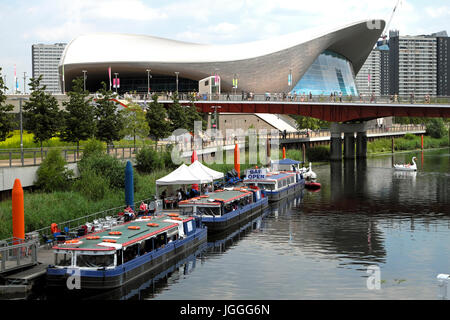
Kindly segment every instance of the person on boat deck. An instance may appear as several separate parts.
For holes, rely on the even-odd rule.
[[[135,217],[135,215],[131,207],[129,206],[124,210],[125,220],[126,222],[129,221],[133,220]]]
[[[140,213],[146,213],[148,209],[148,205],[144,202],[142,201],[139,208],[140,210],[139,214]]]

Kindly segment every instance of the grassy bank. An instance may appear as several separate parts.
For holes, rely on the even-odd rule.
[[[394,151],[401,151],[416,150],[421,149],[421,137],[409,134],[408,134],[403,137],[394,139]],[[367,150],[368,153],[377,153],[392,152],[392,139],[378,139],[368,143]],[[428,136],[424,136],[424,149],[429,149],[447,147],[449,146],[449,138],[446,136],[438,139]]]
[[[49,193],[24,191],[24,204],[26,232],[28,232],[48,226],[54,222],[58,223],[87,215],[96,212],[124,205],[125,194],[123,190],[112,190],[103,199],[94,201],[84,196],[79,192],[75,191],[61,191]],[[135,200],[147,199],[155,193],[155,181],[170,172],[167,170],[161,170],[145,175],[138,174],[135,195]],[[11,200],[0,201],[0,239],[8,238],[12,236],[12,204]]]

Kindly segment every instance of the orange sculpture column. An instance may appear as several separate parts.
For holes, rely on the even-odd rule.
[[[19,239],[25,240],[25,234],[24,211],[24,195],[20,180],[16,178],[15,180],[12,192],[12,213],[13,233],[14,240]],[[14,241],[14,243],[19,243],[19,241]]]
[[[240,177],[240,151],[238,145],[239,144],[235,144],[234,155],[234,167],[238,174],[239,179]]]

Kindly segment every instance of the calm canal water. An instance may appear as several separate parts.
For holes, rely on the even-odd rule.
[[[436,277],[440,273],[450,273],[450,160],[449,149],[432,151],[396,154],[371,157],[364,162],[344,162],[313,167],[323,188],[318,192],[307,191],[279,203],[240,230],[208,243],[207,247],[172,268],[155,279],[144,279],[130,288],[124,288],[103,297],[109,299],[336,299],[438,299],[439,292]],[[418,158],[418,173],[401,173],[392,171],[392,163],[410,162],[413,155]],[[368,290],[367,283],[369,266],[379,266],[381,287],[377,290]]]

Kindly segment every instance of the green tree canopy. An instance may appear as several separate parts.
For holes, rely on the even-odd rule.
[[[112,144],[114,140],[119,140],[123,138],[122,129],[124,125],[124,120],[122,114],[118,110],[116,102],[112,101],[113,97],[113,92],[106,89],[106,83],[102,81],[102,89],[100,90],[101,98],[97,99],[94,111],[96,118],[95,122],[96,126],[95,136],[98,140],[106,142],[108,145]]]
[[[158,95],[154,94],[152,97],[152,101],[149,105],[146,115],[146,119],[149,125],[150,131],[149,130],[150,136],[157,140],[164,138],[170,135],[171,132],[170,127],[171,129],[170,123],[168,119],[167,111],[162,104],[158,103]]]
[[[124,119],[124,124],[121,134],[124,136],[133,136],[134,140],[134,146],[136,146],[136,136],[142,139],[148,138],[149,133],[149,125],[146,120],[146,116],[144,111],[141,106],[135,103],[130,103],[127,108],[120,111]]]
[[[297,115],[293,115],[292,117],[296,120],[297,124],[297,129],[299,130],[303,129],[307,129],[316,130],[325,127],[329,127],[329,122],[325,121],[319,119]]]
[[[184,109],[179,102],[178,92],[175,92],[173,98],[173,103],[168,107],[168,111],[167,111],[170,122],[170,132],[172,132],[176,130],[177,129],[187,129],[189,125],[188,122],[188,117]]]
[[[24,112],[25,126],[24,126],[26,130],[34,134],[34,141],[40,143],[41,147],[41,154],[42,152],[42,143],[56,136],[61,128],[62,124],[62,113],[59,109],[58,103],[55,97],[50,94],[45,92],[46,86],[40,84],[42,78],[42,74],[37,78],[30,78],[29,86],[30,86],[32,92],[29,100],[25,104],[23,108]]]
[[[10,104],[5,104],[6,100],[6,92],[7,88],[4,82],[3,77],[1,73],[2,68],[0,68],[0,141],[3,141],[12,136],[12,132],[16,123],[14,119],[14,114],[10,112],[13,110],[14,106]]]
[[[92,98],[89,98],[89,92],[83,90],[83,78],[79,77],[73,80],[72,91],[68,92],[69,100],[63,103],[65,107],[65,111],[63,111],[64,121],[64,126],[60,134],[60,136],[63,141],[76,142],[78,150],[80,140],[81,141],[91,138],[95,132],[94,109],[92,102]]]

